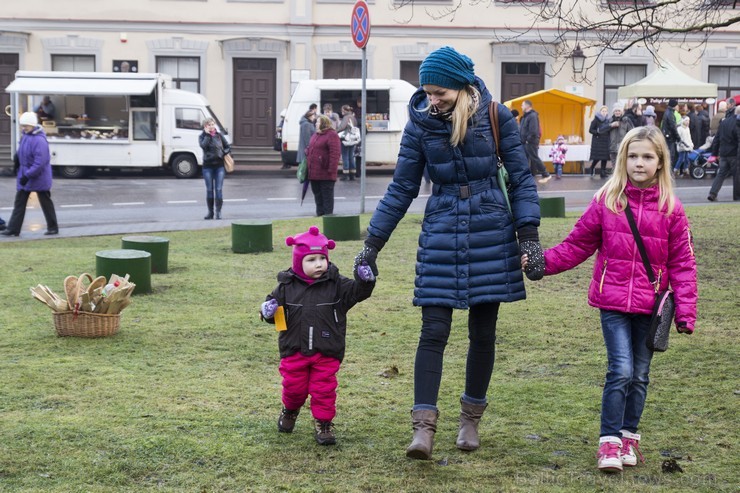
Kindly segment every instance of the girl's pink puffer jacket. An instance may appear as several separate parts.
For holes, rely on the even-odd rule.
[[[627,313],[652,314],[655,297],[654,290],[649,281],[624,211],[616,214],[604,207],[603,198],[599,201],[593,200],[565,240],[560,244],[545,251],[546,275],[553,275],[573,268],[583,262],[598,250],[588,294],[589,304],[597,308]],[[668,216],[658,212],[659,189],[657,185],[646,189],[640,189],[628,183],[625,192],[634,215],[646,249],[655,278],[660,280],[660,290],[671,288],[674,292],[676,307],[676,324],[685,324],[687,329],[693,333],[696,318],[697,288],[696,265],[690,228],[683,207],[677,198],[673,212]]]

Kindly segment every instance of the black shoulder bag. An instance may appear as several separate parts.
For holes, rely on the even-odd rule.
[[[668,350],[669,336],[675,313],[675,307],[673,293],[669,290],[659,291],[659,280],[655,279],[646,250],[629,205],[625,206],[625,214],[627,218],[644,265],[649,281],[653,285],[655,292],[655,300],[649,330],[649,334],[646,342],[647,348],[653,351],[663,352]]]

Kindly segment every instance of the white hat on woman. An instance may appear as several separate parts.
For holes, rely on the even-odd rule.
[[[19,119],[19,124],[22,125],[34,126],[38,125],[38,119],[36,114],[32,112],[24,112]]]

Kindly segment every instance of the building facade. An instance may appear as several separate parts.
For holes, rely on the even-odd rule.
[[[171,75],[177,87],[202,93],[228,129],[237,146],[271,147],[275,126],[298,81],[305,78],[360,78],[362,51],[353,44],[349,27],[354,0],[99,0],[37,0],[29,3],[11,2],[0,13],[0,102],[4,108],[9,103],[4,88],[12,81],[17,70],[108,71],[162,72]],[[368,78],[401,78],[418,85],[418,66],[427,54],[439,47],[450,44],[476,61],[476,73],[483,78],[496,99],[503,101],[541,89],[558,88],[610,105],[617,100],[617,87],[635,82],[654,70],[655,62],[646,49],[636,46],[623,55],[602,55],[590,72],[588,82],[577,82],[570,66],[553,59],[537,41],[551,35],[551,25],[514,37],[518,26],[528,26],[527,9],[533,2],[492,1],[488,3],[462,2],[452,16],[439,16],[458,3],[452,0],[427,0],[404,4],[397,1],[370,1],[371,33],[366,52]],[[719,98],[740,94],[740,30],[730,28],[713,34],[700,61],[687,66],[682,49],[666,44],[663,56],[694,78],[719,84]],[[10,119],[0,114],[0,144],[9,138]]]

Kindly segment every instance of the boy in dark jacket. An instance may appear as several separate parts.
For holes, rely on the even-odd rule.
[[[336,413],[337,374],[345,352],[346,314],[355,304],[370,297],[375,285],[375,276],[368,265],[358,267],[354,281],[341,275],[336,266],[328,261],[328,251],[335,248],[335,242],[320,233],[316,226],[312,226],[308,231],[286,239],[286,244],[293,247],[292,268],[277,274],[278,285],[261,306],[260,314],[262,319],[275,325],[279,332],[280,372],[283,378],[282,402],[284,407],[278,419],[278,432],[292,433],[300,409],[311,394],[311,411],[315,421],[315,439],[321,445],[336,444],[332,421]]]

